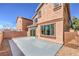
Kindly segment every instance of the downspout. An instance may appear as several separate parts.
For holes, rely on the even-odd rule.
[[[64,11],[65,7],[64,9],[65,5],[63,2],[63,46],[65,42],[64,39]]]

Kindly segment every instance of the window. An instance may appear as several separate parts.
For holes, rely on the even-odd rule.
[[[54,3],[54,9],[55,11],[60,9],[61,7],[61,3]]]
[[[61,6],[61,3],[54,3],[54,6],[55,8]]]
[[[38,18],[35,18],[34,21],[34,23],[38,22]]]
[[[48,24],[50,25],[45,25],[41,26],[41,33],[44,35],[54,35],[54,24]]]

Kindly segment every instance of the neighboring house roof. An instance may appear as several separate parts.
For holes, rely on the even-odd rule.
[[[17,17],[16,21],[17,23],[18,18],[22,18],[24,20],[32,21],[32,20],[27,18],[21,17]]]

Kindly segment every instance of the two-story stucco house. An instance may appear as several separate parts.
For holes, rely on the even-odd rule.
[[[32,24],[32,20],[30,19],[29,19],[22,17],[17,17],[16,21],[16,25],[17,31],[27,31],[28,30],[27,26]]]
[[[71,21],[70,19],[69,8],[69,4],[57,3],[43,3],[39,4],[39,5],[36,10],[34,16],[32,17],[33,23],[32,25],[28,26],[28,30],[27,35],[30,36],[34,36],[35,38],[49,41],[61,44],[64,44],[64,27],[67,25],[71,26],[70,25]]]

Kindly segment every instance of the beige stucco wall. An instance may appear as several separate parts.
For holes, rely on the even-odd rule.
[[[56,26],[55,30],[56,36],[55,37],[57,38],[48,38],[50,37],[46,38],[48,37],[43,37],[42,38],[41,33],[40,26],[42,25],[38,25],[37,29],[36,30],[36,37],[39,39],[48,40],[46,41],[55,42],[61,44],[63,44],[63,21],[57,21],[59,22],[55,22]],[[43,23],[43,25],[44,25],[44,24]],[[53,35],[52,34],[52,36],[53,36]]]
[[[22,31],[22,18],[18,17],[20,18],[17,18],[16,27],[18,31]]]
[[[30,28],[28,28],[27,35],[28,38],[30,35]]]
[[[41,17],[38,21],[38,26],[36,30],[36,37],[39,39],[47,40],[48,41],[55,42],[61,44],[63,44],[63,20],[64,22],[63,15],[63,3],[60,9],[55,11],[54,8],[53,4],[51,3],[47,4],[45,4],[41,7],[42,8],[38,10],[41,11]],[[43,25],[48,24],[52,23],[51,24],[55,23],[56,24],[55,31],[56,36],[55,37],[57,38],[55,38],[51,37],[53,38],[45,37],[40,36],[41,34],[40,26]],[[52,36],[53,36],[53,35],[52,34]]]
[[[23,31],[27,31],[28,30],[27,26],[32,24],[32,21],[27,19],[28,20],[24,19],[22,21],[22,29]]]
[[[41,11],[41,17],[38,21],[38,23],[40,23],[52,20],[60,18],[63,18],[63,4],[61,4],[61,8],[55,11],[54,8],[54,7],[53,3],[47,3],[49,4],[45,4],[38,10]]]

